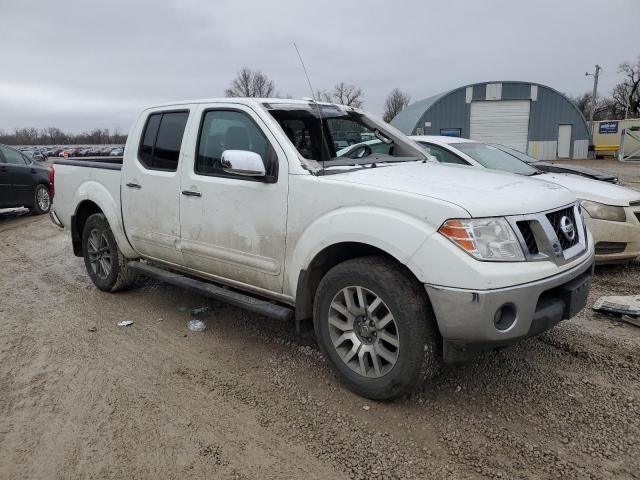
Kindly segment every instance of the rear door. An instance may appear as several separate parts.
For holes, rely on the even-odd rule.
[[[558,138],[558,147],[557,154],[558,158],[570,158],[571,135],[572,133],[572,125],[568,124],[559,125]]]
[[[186,266],[203,273],[240,283],[247,288],[257,288],[278,293],[282,291],[284,264],[288,183],[288,166],[284,152],[267,126],[251,108],[236,104],[222,104],[213,108],[202,108],[198,115],[198,127],[194,119],[193,131],[198,135],[190,135],[194,140],[182,169],[182,182],[180,200],[181,238],[180,245]],[[224,150],[244,150],[260,154],[269,178],[244,177],[225,172],[222,168],[221,157]]]
[[[179,164],[184,161],[183,142],[189,115],[189,108],[178,110],[153,110],[136,128],[132,134],[141,139],[137,151],[127,150],[122,170],[121,191],[123,221],[127,235],[135,250],[144,256],[177,264],[182,264],[182,258],[177,246],[180,231],[179,212]]]
[[[10,200],[13,195],[13,189],[11,181],[8,167],[5,161],[1,149],[0,152],[0,208],[5,208],[10,206]]]
[[[8,200],[9,206],[31,206],[34,201],[34,190],[37,177],[37,171],[26,157],[17,151],[7,147],[0,146],[0,150],[5,160],[4,167],[5,171],[0,172],[6,180],[2,182],[11,184]]]

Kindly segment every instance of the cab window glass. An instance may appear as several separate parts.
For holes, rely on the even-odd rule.
[[[222,169],[222,155],[225,150],[239,150],[250,151],[260,155],[265,166],[266,176],[275,176],[277,169],[277,158],[275,152],[265,135],[252,119],[243,112],[231,110],[211,110],[205,112],[199,134],[198,151],[195,166],[196,173],[207,175],[241,178],[246,180],[252,178],[235,175]]]

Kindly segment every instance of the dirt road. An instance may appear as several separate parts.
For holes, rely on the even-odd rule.
[[[414,397],[387,404],[363,400],[342,388],[317,350],[296,340],[291,327],[167,286],[147,282],[124,294],[105,294],[95,289],[87,277],[82,260],[72,256],[69,239],[45,218],[4,216],[0,223],[0,479],[110,478],[115,479],[288,479],[523,478],[640,478],[640,329],[594,315],[589,309],[546,334],[509,349],[485,355],[473,364],[447,368]],[[640,265],[599,269],[590,301],[603,294],[640,293]],[[185,329],[189,314],[182,307],[211,306],[206,332],[194,333]],[[122,319],[136,322],[128,328],[115,326]]]

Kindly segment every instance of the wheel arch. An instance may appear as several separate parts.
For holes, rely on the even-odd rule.
[[[128,258],[135,258],[137,255],[124,234],[124,228],[121,219],[121,212],[119,207],[111,196],[102,185],[93,182],[90,196],[88,190],[91,186],[84,184],[83,188],[79,189],[77,196],[77,206],[74,213],[71,217],[70,226],[74,254],[77,256],[82,256],[82,234],[87,218],[91,215],[98,213],[102,213],[106,218],[112,231],[118,245],[123,255]]]
[[[312,319],[313,315],[313,306],[317,289],[320,282],[330,269],[347,260],[368,256],[376,256],[385,258],[395,264],[405,276],[418,284],[420,283],[417,277],[404,263],[394,256],[381,248],[365,243],[350,241],[345,241],[328,246],[316,254],[306,268],[299,273],[296,291],[295,317],[297,324]],[[429,302],[426,290],[422,289],[427,302]]]

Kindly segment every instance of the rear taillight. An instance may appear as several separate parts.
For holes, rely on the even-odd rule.
[[[49,171],[49,184],[50,196],[52,200],[53,200],[55,193],[55,173],[53,165],[51,165]]]

